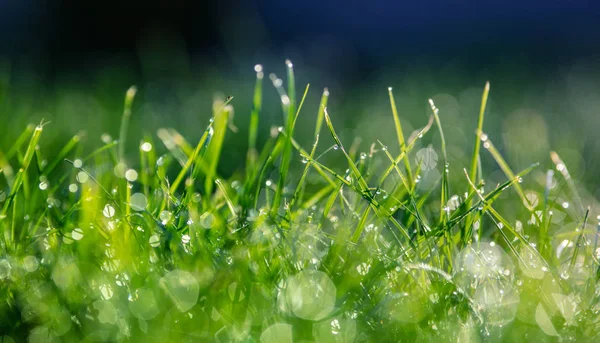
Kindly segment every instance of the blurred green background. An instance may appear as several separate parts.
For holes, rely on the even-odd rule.
[[[81,2],[56,0],[37,4],[32,1],[6,1],[0,6],[0,97],[1,147],[7,147],[28,123],[52,122],[44,134],[42,148],[49,157],[72,135],[84,130],[86,147],[97,147],[102,133],[117,137],[125,90],[135,84],[139,90],[134,105],[128,144],[133,155],[143,134],[155,134],[158,127],[174,127],[192,142],[199,138],[211,114],[211,103],[216,94],[234,96],[235,124],[240,130],[226,139],[221,174],[228,175],[243,165],[254,77],[253,65],[263,63],[266,77],[272,72],[283,78],[286,57],[294,61],[300,89],[310,82],[311,86],[297,134],[303,145],[311,144],[302,133],[312,131],[322,88],[328,87],[331,93],[329,110],[345,141],[361,137],[364,151],[377,139],[393,144],[394,132],[386,87],[393,87],[399,109],[408,131],[423,126],[430,112],[427,101],[431,97],[439,108],[450,146],[451,161],[464,166],[470,152],[483,85],[489,80],[492,86],[485,129],[515,169],[521,169],[533,162],[549,163],[549,150],[557,150],[577,179],[584,181],[590,194],[600,196],[600,181],[596,176],[600,144],[596,138],[600,100],[600,56],[596,38],[600,28],[596,19],[599,6],[575,1],[568,4],[510,1],[499,3],[375,1],[371,3],[332,1],[249,1],[193,2],[129,1]],[[283,123],[277,93],[267,80],[259,137],[266,138],[271,126]]]

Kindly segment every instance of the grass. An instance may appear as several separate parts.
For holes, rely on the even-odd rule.
[[[270,77],[281,99],[283,126],[274,130],[262,146],[257,143],[262,107],[264,69],[258,65],[245,166],[227,179],[219,168],[224,140],[232,138],[233,97],[215,101],[212,119],[199,132],[198,144],[191,144],[174,129],[160,129],[156,137],[145,136],[136,155],[125,150],[136,87],[127,91],[118,140],[106,139],[104,145],[89,153],[80,146],[81,135],[74,136],[53,156],[42,155],[43,133],[53,126],[44,124],[27,127],[13,145],[0,150],[0,170],[3,176],[0,194],[0,342],[109,341],[321,342],[554,341],[597,341],[600,337],[598,285],[597,232],[590,222],[592,201],[581,194],[562,159],[554,152],[542,183],[527,179],[542,167],[536,163],[522,171],[514,172],[483,129],[490,84],[485,84],[479,116],[472,128],[473,149],[470,162],[452,162],[443,130],[443,110],[430,101],[431,114],[414,133],[404,132],[391,87],[389,95],[398,146],[388,148],[383,137],[365,152],[357,142],[344,142],[335,125],[336,114],[327,109],[329,90],[324,89],[316,119],[302,110],[309,86],[298,104],[292,64],[287,60],[287,89],[274,73]],[[312,147],[306,150],[294,134],[297,122],[315,121]],[[484,171],[499,167],[506,179],[497,185],[487,184]],[[436,136],[441,146],[418,149]],[[481,154],[487,154],[498,166],[484,165]],[[343,159],[342,164],[324,162],[329,155]],[[334,139],[331,147],[319,145],[327,135]]]

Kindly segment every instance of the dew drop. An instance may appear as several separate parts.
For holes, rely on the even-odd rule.
[[[160,239],[159,235],[155,234],[151,236],[150,235],[149,242],[150,246],[155,248],[159,246],[160,246]]]
[[[87,182],[89,178],[89,175],[85,172],[81,171],[76,175],[76,179],[79,183],[83,184]]]
[[[78,185],[74,183],[72,184],[70,184],[68,188],[71,193],[74,193],[78,191]]]
[[[135,211],[143,211],[146,209],[147,205],[147,200],[145,195],[141,193],[135,193],[131,196],[130,200],[130,204],[131,208]]]
[[[141,150],[145,152],[148,152],[152,150],[152,144],[148,142],[143,142],[140,147]]]
[[[112,218],[115,214],[115,210],[113,206],[109,204],[106,204],[103,210],[103,215],[107,218]]]
[[[127,181],[132,182],[136,181],[138,177],[138,174],[136,170],[132,169],[128,169],[125,173],[125,179],[126,177]]]
[[[172,219],[172,214],[170,211],[164,210],[159,214],[159,217],[164,226],[166,224]]]
[[[84,236],[83,230],[80,228],[75,228],[71,233],[71,237],[72,239],[77,241],[81,240]]]

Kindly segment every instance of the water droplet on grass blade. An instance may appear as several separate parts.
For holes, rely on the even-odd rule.
[[[186,234],[182,235],[182,236],[181,240],[183,244],[188,244],[190,242],[191,238],[189,235]]]
[[[148,205],[147,200],[145,195],[141,193],[134,193],[130,198],[130,204],[131,208],[135,211],[144,211]]]
[[[170,211],[164,210],[159,214],[159,217],[163,225],[165,225],[170,222],[172,218],[172,214]]]
[[[148,142],[143,142],[140,147],[141,150],[145,152],[148,152],[152,150],[152,144]]]
[[[83,184],[87,182],[89,178],[89,175],[85,172],[82,171],[78,172],[76,176],[76,180],[80,183]]]
[[[80,228],[76,228],[71,232],[71,236],[73,239],[74,240],[78,241],[82,239],[84,236],[83,230]]]
[[[112,218],[115,214],[115,210],[113,206],[109,204],[106,204],[103,210],[103,215],[107,218]]]
[[[150,236],[149,241],[150,246],[155,247],[155,248],[159,246],[160,246],[160,236],[157,234],[153,234],[155,235]]]
[[[70,184],[68,188],[71,193],[76,193],[78,190],[78,185],[76,184]]]
[[[81,168],[83,165],[83,163],[81,159],[75,159],[73,162],[73,166],[76,168]]]
[[[208,229],[212,228],[216,219],[214,215],[213,214],[209,212],[205,212],[200,218],[200,224],[203,228]]]
[[[136,170],[132,169],[128,169],[125,173],[125,177],[129,182],[133,182],[137,180],[138,176],[138,174]]]

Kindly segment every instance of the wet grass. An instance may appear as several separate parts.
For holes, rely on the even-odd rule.
[[[523,171],[513,171],[485,132],[484,119],[490,84],[484,85],[479,118],[473,118],[472,159],[463,165],[450,160],[443,129],[443,110],[430,101],[430,115],[415,132],[404,132],[391,87],[388,92],[396,138],[383,137],[365,150],[365,145],[342,141],[335,126],[336,116],[327,109],[329,90],[324,89],[316,118],[301,109],[310,91],[308,85],[298,103],[292,62],[287,61],[287,88],[276,75],[269,76],[281,98],[282,126],[273,130],[263,146],[258,145],[264,77],[262,66],[255,66],[257,77],[250,120],[245,168],[226,179],[218,168],[225,139],[234,139],[233,98],[214,101],[212,119],[199,132],[199,142],[189,142],[173,128],[165,128],[141,140],[136,158],[128,160],[124,149],[136,88],[127,91],[118,141],[104,135],[104,144],[93,151],[83,151],[80,134],[67,140],[63,148],[50,157],[42,154],[44,131],[53,129],[44,123],[27,127],[13,145],[0,149],[0,169],[5,187],[0,191],[0,341],[100,341],[331,342],[462,341],[597,341],[600,335],[598,285],[597,232],[590,206],[558,154],[551,152],[553,166],[536,178],[533,172],[543,167],[535,163]],[[312,147],[306,149],[294,134],[298,120],[315,122]],[[486,184],[486,170],[501,169],[505,180],[497,184]],[[480,154],[488,154],[497,165],[484,166]],[[434,135],[439,146],[422,147]],[[337,156],[342,163],[326,163],[327,156]],[[331,137],[334,145],[322,146],[325,137]],[[397,141],[393,150],[382,141]]]

